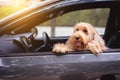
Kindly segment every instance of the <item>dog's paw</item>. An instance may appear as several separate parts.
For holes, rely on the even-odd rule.
[[[107,50],[108,48],[106,46],[102,45],[102,46],[98,44],[93,43],[95,44],[92,43],[88,43],[87,47],[89,51],[90,50],[93,54],[98,55],[102,53],[102,52]]]
[[[93,54],[97,55],[102,53],[102,49],[97,47],[96,45],[91,45],[90,49]]]
[[[57,43],[59,44],[55,44],[52,51],[56,53],[66,53],[68,50],[66,46],[62,43]]]

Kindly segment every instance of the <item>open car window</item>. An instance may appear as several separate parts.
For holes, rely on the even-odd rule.
[[[110,9],[109,11],[109,8],[97,8],[95,9],[80,10],[76,11],[70,12],[63,15],[55,18],[51,20],[45,22],[37,26],[36,26],[39,32],[38,36],[36,37],[41,37],[42,32],[47,32],[49,35],[50,36],[56,37],[61,36],[70,36],[72,34],[74,25],[79,22],[87,22],[92,24],[96,29],[100,35],[103,35],[104,33],[106,24],[108,19]]]

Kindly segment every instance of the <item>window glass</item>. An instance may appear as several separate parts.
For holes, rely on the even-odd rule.
[[[74,25],[77,23],[82,22],[87,22],[93,25],[101,36],[102,35],[104,34],[105,27],[108,19],[109,13],[109,9],[107,8],[100,8],[102,9],[96,8],[98,9],[93,9],[81,10],[70,12],[68,13],[53,19],[43,23],[43,24],[38,25],[37,27],[39,31],[39,36],[40,36],[42,32],[46,32],[50,35],[48,36],[70,36],[72,34]]]

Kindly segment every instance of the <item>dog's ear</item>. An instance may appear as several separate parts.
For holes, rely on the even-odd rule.
[[[73,29],[73,33],[76,32],[76,28],[77,24],[76,24]]]
[[[95,31],[94,37],[94,41],[96,41],[100,42],[101,45],[105,45],[105,43],[101,36],[96,32]]]
[[[70,37],[66,43],[65,43],[68,47],[72,49],[73,47],[74,49],[74,41],[75,43],[73,36],[70,36]]]
[[[99,34],[95,32],[94,34],[94,38],[95,40],[100,38]]]

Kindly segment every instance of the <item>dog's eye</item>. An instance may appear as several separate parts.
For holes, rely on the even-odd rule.
[[[85,28],[83,31],[84,33],[88,33],[88,32]]]
[[[79,31],[79,29],[76,29],[76,31]]]

